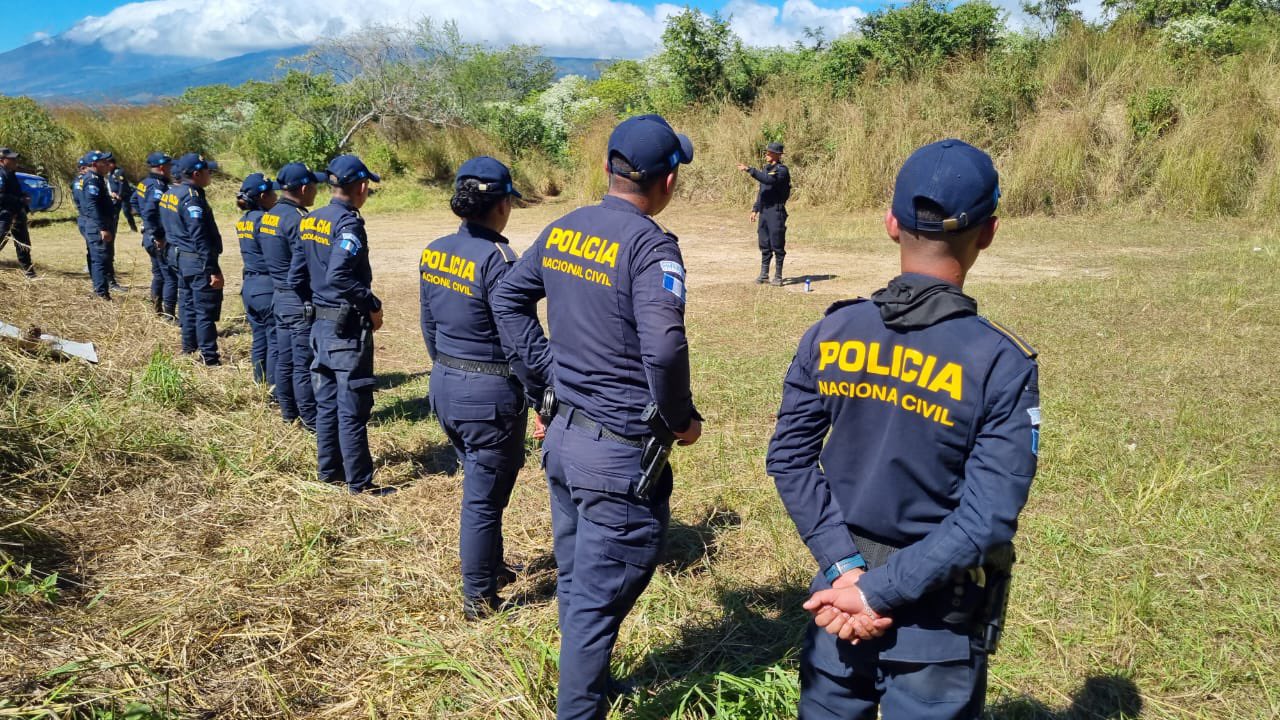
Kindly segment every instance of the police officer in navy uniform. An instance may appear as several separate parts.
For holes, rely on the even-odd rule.
[[[672,476],[667,466],[647,497],[637,495],[643,445],[651,430],[641,417],[647,405],[655,403],[666,426],[686,445],[699,438],[702,426],[692,398],[688,349],[684,325],[685,271],[677,239],[651,219],[672,201],[680,165],[693,161],[693,144],[658,115],[644,115],[621,122],[610,136],[606,165],[610,178],[609,192],[599,205],[579,208],[549,225],[506,277],[490,301],[504,341],[518,352],[520,363],[513,366],[535,399],[551,383],[559,404],[546,435],[543,459],[550,489],[561,637],[558,719],[603,718],[608,710],[610,656],[621,624],[654,573],[668,523]],[[550,344],[537,318],[536,304],[546,297]]]
[[[171,186],[162,196],[160,203],[160,217],[165,232],[169,264],[175,269],[179,278],[179,295],[182,350],[184,354],[199,352],[201,361],[207,366],[221,365],[217,342],[217,322],[221,315],[224,281],[219,261],[223,248],[222,239],[205,194],[217,163],[196,153],[186,153],[174,162],[173,168],[179,183]]]
[[[77,229],[86,242],[86,259],[84,271],[88,275],[91,270],[91,258],[87,235],[84,229],[85,225],[84,208],[84,183],[89,170],[91,152],[79,157],[77,165],[77,174],[71,184],[71,193],[74,206],[77,216]]]
[[[738,169],[748,174],[760,184],[750,221],[758,223],[758,242],[762,257],[760,273],[755,282],[762,284],[769,281],[768,275],[771,259],[776,258],[775,274],[771,284],[779,287],[783,281],[783,267],[785,256],[786,228],[787,212],[785,206],[791,191],[791,182],[788,167],[781,162],[784,146],[776,141],[767,144],[765,165],[760,170],[740,163]]]
[[[270,384],[275,375],[277,348],[273,304],[273,286],[260,235],[260,221],[264,214],[276,205],[278,184],[259,173],[252,173],[244,179],[236,199],[237,205],[244,212],[236,227],[243,263],[242,300],[252,332],[252,345],[251,354],[254,382]]]
[[[318,186],[325,179],[314,173],[303,163],[290,163],[281,168],[276,179],[282,194],[275,206],[266,211],[259,222],[258,237],[273,286],[273,308],[276,331],[276,396],[284,422],[299,421],[306,428],[314,433],[316,410],[310,367],[313,357],[310,341],[311,329],[311,287],[306,259],[300,242],[299,226],[309,207],[314,204]]]
[[[786,377],[776,429],[766,463],[787,509],[819,566],[806,607],[813,615],[801,657],[800,718],[877,718],[934,720],[980,717],[984,702],[988,658],[998,640],[1012,561],[1012,540],[1036,470],[1040,419],[1036,353],[1025,342],[977,313],[977,302],[961,291],[967,273],[997,232],[998,177],[989,155],[956,139],[920,147],[900,169],[885,227],[900,249],[902,273],[870,298],[837,303],[804,336]]]
[[[110,153],[94,151],[86,155],[88,169],[81,179],[79,224],[88,246],[89,270],[95,295],[106,300],[111,300],[110,290],[113,279],[111,273],[111,246],[115,239],[117,214],[104,177],[110,172],[112,157]]]
[[[373,485],[373,465],[366,428],[372,409],[375,384],[373,334],[382,326],[382,303],[373,292],[368,240],[360,210],[369,197],[371,183],[381,180],[355,155],[340,155],[326,167],[333,194],[330,203],[309,213],[301,222],[299,230],[311,284],[315,318],[311,332],[313,385],[317,407],[316,425],[319,479],[328,483],[345,484],[351,494],[387,495],[396,489]]]
[[[522,197],[513,185],[509,169],[495,158],[480,156],[464,162],[457,172],[450,208],[463,221],[457,233],[436,239],[423,252],[420,264],[421,333],[434,366],[430,381],[430,404],[464,469],[459,548],[463,580],[463,613],[471,621],[501,607],[498,590],[516,577],[504,561],[502,518],[524,458],[524,440],[528,417],[525,393],[511,366],[520,360],[503,349],[490,306],[490,295],[518,257],[502,233],[512,213],[512,197]]]
[[[25,191],[16,173],[17,163],[20,153],[6,147],[0,149],[0,248],[4,247],[4,239],[11,233],[20,268],[26,277],[32,278],[36,276],[31,257],[30,237],[27,220],[30,198]]]
[[[118,229],[121,213],[125,213],[129,227],[136,232],[136,223],[133,217],[129,196],[133,189],[125,180],[123,172],[117,165],[116,161],[111,153],[105,153],[108,157],[108,170],[104,178],[105,183],[112,201],[114,217],[113,224]],[[116,243],[112,242],[107,246],[109,286],[112,292],[123,292],[128,289],[118,282],[114,261],[116,256]]]
[[[177,275],[169,265],[165,256],[166,242],[159,211],[159,202],[171,183],[170,168],[173,159],[164,152],[157,151],[149,154],[146,161],[150,169],[150,173],[137,184],[131,199],[133,210],[142,221],[142,245],[151,259],[151,300],[154,311],[157,315],[175,321],[178,289]]]

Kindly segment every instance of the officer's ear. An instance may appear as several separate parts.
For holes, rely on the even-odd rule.
[[[674,194],[678,178],[678,173],[679,169],[678,166],[672,169],[666,176],[664,180],[664,186],[665,194],[669,196]]]
[[[896,244],[900,244],[901,234],[901,229],[898,221],[891,209],[886,211],[884,222],[887,233],[891,240]]]
[[[984,223],[979,233],[976,245],[977,249],[981,251],[987,250],[991,245],[999,226],[999,218],[993,216]]]

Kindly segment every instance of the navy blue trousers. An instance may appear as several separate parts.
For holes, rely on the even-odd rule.
[[[246,317],[252,331],[252,348],[251,353],[254,382],[272,384],[274,380],[277,360],[277,344],[273,306],[273,288],[269,275],[244,275],[241,296],[246,313]]]
[[[4,238],[6,234],[10,233],[20,267],[25,270],[32,268],[31,249],[27,213],[25,209],[17,211],[0,211],[0,241]]]
[[[83,232],[87,247],[88,266],[94,293],[100,297],[109,297],[112,278],[110,272],[110,259],[109,252],[113,243],[107,243],[101,240],[99,233]]]
[[[178,285],[177,273],[168,263],[163,252],[153,244],[149,246],[144,245],[151,259],[151,268],[152,276],[150,293],[153,298],[157,297],[161,298],[163,308],[167,311],[175,309],[177,305]]]
[[[464,595],[471,597],[495,596],[498,590],[497,575],[504,563],[503,516],[519,471],[524,466],[524,440],[529,417],[521,386],[512,378],[468,372],[436,366],[431,373],[429,402],[463,467],[463,496],[460,517],[459,549]]]
[[[223,290],[210,288],[210,278],[194,254],[184,253],[180,256],[175,248],[169,247],[170,266],[175,268],[179,278],[178,300],[183,354],[199,351],[205,364],[214,364],[220,361],[217,345],[217,322],[220,318],[223,299]]]
[[[785,259],[786,229],[787,211],[782,207],[771,207],[760,210],[758,217],[758,243],[762,258],[762,263],[768,264],[774,256],[781,262]]]
[[[622,622],[654,575],[668,525],[672,475],[668,467],[647,502],[633,494],[639,478],[641,450],[570,427],[564,417],[556,417],[547,432],[543,457],[550,493],[561,636],[557,720],[602,720],[606,717],[611,654]]]
[[[371,330],[365,328],[351,329],[340,337],[335,322],[319,319],[312,324],[311,342],[314,359],[310,367],[316,403],[316,423],[318,474],[320,480],[334,483],[345,482],[349,489],[360,491],[372,486],[373,466],[368,440],[367,425],[372,410],[375,379],[373,372],[374,355]]]
[[[310,343],[311,325],[304,318],[302,304],[291,291],[277,290],[272,298],[276,333],[276,395],[283,419],[287,422],[300,418],[306,427],[315,429],[316,405],[311,376],[311,365],[314,358]]]
[[[985,700],[988,655],[971,647],[970,637],[930,619],[924,609],[905,609],[894,616],[903,622],[876,641],[854,645],[834,637],[810,621],[801,657],[801,693],[799,718],[803,720],[887,720],[975,720],[981,716]],[[810,587],[814,591],[831,587],[820,574]]]

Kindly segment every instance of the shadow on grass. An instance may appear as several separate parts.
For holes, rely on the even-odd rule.
[[[29,524],[20,522],[13,526],[0,530],[0,566],[7,560],[12,562],[10,572],[15,571],[26,577],[29,582],[39,583],[53,576],[51,583],[54,593],[44,593],[55,602],[78,602],[85,590],[84,579],[75,572],[77,563],[65,538],[58,534],[41,529]],[[0,528],[16,519],[0,513]]]
[[[376,374],[376,383],[375,390],[378,391],[393,389],[414,381],[420,378],[429,377],[430,373],[429,369],[412,373],[400,372],[400,371]]]
[[[991,720],[1134,720],[1140,716],[1143,706],[1141,695],[1135,683],[1129,678],[1117,675],[1087,677],[1080,689],[1072,695],[1070,704],[1066,709],[1055,710],[1032,698],[1024,697],[1004,701],[988,709],[985,716]]]
[[[431,416],[431,412],[428,397],[421,397],[397,398],[385,406],[375,409],[371,415],[370,421],[376,424],[401,421],[418,422],[429,420]]]
[[[837,279],[839,276],[832,274],[820,274],[816,275],[807,275],[784,278],[782,286],[797,285],[801,285],[807,280],[813,283],[817,283]]]
[[[736,511],[713,509],[708,516],[694,526],[676,520],[672,521],[668,530],[664,550],[660,561],[660,569],[673,573],[677,573],[706,567],[704,560],[711,560],[719,550],[718,537],[724,531],[736,528],[741,525],[742,519]]]
[[[800,647],[809,615],[800,607],[808,595],[806,588],[778,586],[725,589],[719,595],[720,610],[715,619],[684,626],[675,642],[653,651],[627,681],[639,687],[659,687],[653,694],[639,693],[626,701],[630,717],[646,719],[710,715],[715,711],[731,717],[794,717],[799,682],[792,665]]]

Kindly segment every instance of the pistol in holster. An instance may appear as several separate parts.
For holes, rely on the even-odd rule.
[[[1012,543],[1007,543],[988,553],[982,566],[976,570],[982,575],[984,589],[983,600],[974,624],[973,638],[978,649],[990,654],[995,654],[1003,632],[1012,576],[1012,568],[1017,559]]]
[[[636,496],[642,500],[648,500],[654,484],[665,470],[671,453],[677,439],[662,418],[655,403],[649,403],[643,411],[641,419],[648,427],[651,435],[643,442],[640,477],[635,492]]]
[[[314,323],[316,316],[315,306],[310,302],[304,302],[302,307],[303,311],[303,318],[305,322],[309,324]]]

